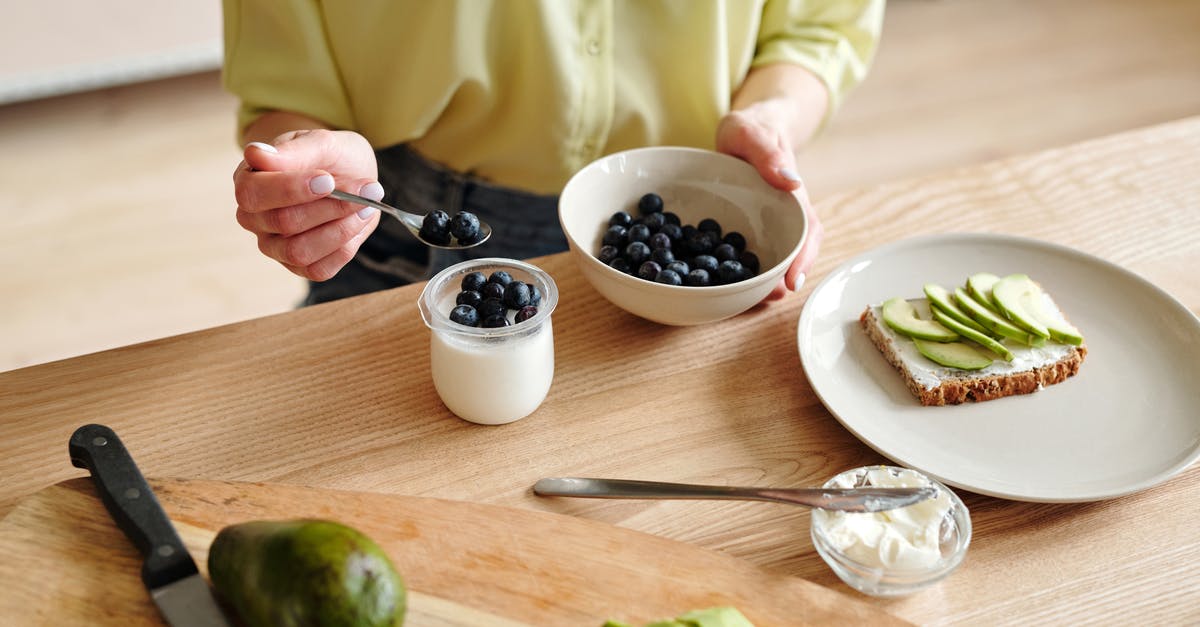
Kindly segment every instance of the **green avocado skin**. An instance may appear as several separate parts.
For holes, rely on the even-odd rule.
[[[253,521],[229,526],[221,530],[211,545],[208,557],[209,576],[220,598],[233,609],[246,627],[299,627],[303,626],[356,627],[402,626],[406,608],[406,591],[403,581],[386,555],[371,539],[355,529],[335,522],[318,520],[294,520],[290,521]]]

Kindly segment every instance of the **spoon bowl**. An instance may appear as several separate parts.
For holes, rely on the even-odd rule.
[[[910,488],[874,487],[850,488],[764,488],[716,486],[613,479],[581,478],[544,478],[535,483],[533,491],[540,496],[563,496],[597,498],[672,499],[749,500],[777,502],[814,508],[855,513],[879,512],[908,506],[932,497],[936,494],[936,489],[929,487]]]
[[[481,236],[477,241],[467,244],[459,244],[456,238],[452,244],[446,245],[432,242],[424,238],[420,233],[424,216],[413,214],[367,198],[335,189],[329,195],[334,198],[345,201],[372,207],[400,221],[416,238],[429,247],[454,250],[470,248],[481,244],[488,240],[492,233],[492,228],[487,224],[481,221],[479,227]]]

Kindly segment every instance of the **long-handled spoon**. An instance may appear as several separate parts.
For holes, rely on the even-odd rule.
[[[533,490],[537,495],[601,498],[750,500],[777,502],[823,509],[862,513],[883,511],[908,506],[934,496],[937,490],[931,487],[911,488],[853,488],[849,489],[801,488],[762,488],[717,486],[611,479],[563,477],[541,479],[535,483]]]

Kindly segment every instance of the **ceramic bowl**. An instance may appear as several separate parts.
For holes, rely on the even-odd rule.
[[[613,304],[640,317],[667,325],[693,325],[713,322],[739,314],[763,300],[780,281],[803,245],[808,233],[803,194],[780,191],[767,184],[753,167],[738,158],[705,150],[677,147],[650,147],[611,154],[589,164],[571,178],[559,198],[559,218],[578,268],[591,285]],[[697,225],[704,217],[718,221],[725,232],[738,231],[747,239],[746,249],[755,253],[760,261],[760,273],[738,283],[701,287],[675,286],[648,281],[608,266],[596,257],[613,213],[624,210],[637,218],[639,198],[648,193],[661,195],[665,211],[677,214],[683,224]]]

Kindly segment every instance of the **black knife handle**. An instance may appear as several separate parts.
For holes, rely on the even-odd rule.
[[[104,425],[90,424],[78,428],[70,438],[69,453],[73,465],[90,471],[102,501],[117,524],[143,555],[142,579],[149,589],[155,589],[199,571],[159,502],[123,444],[112,429]]]

